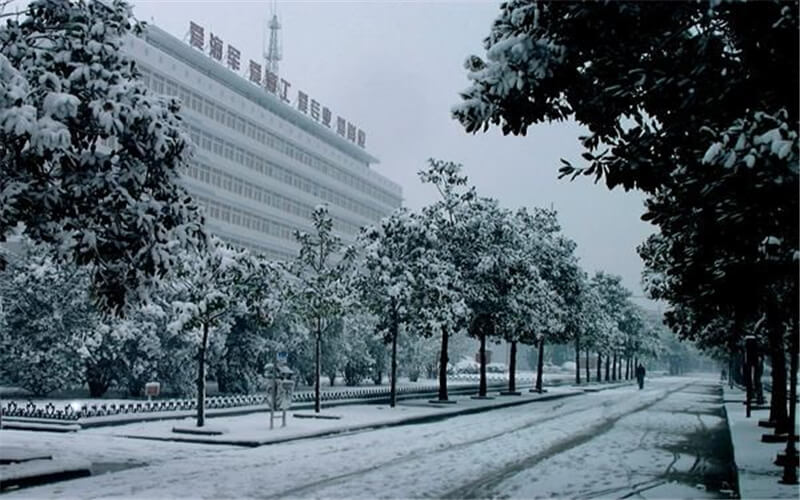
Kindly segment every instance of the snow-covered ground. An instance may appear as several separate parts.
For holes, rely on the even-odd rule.
[[[769,410],[754,410],[748,420],[743,402],[745,398],[744,392],[738,389],[730,389],[725,385],[725,406],[733,444],[741,494],[741,498],[776,498],[797,499],[800,495],[800,485],[784,485],[779,482],[782,476],[782,468],[773,464],[778,453],[785,451],[786,443],[761,443],[761,436],[766,433],[770,433],[772,429],[762,428],[757,425],[758,420],[768,418]]]
[[[685,440],[702,428],[716,428],[724,421],[712,411],[720,402],[703,391],[674,392],[694,382],[684,378],[666,378],[650,381],[643,392],[631,386],[557,400],[535,403],[430,423],[379,429],[253,448],[239,448],[128,439],[111,437],[121,428],[88,430],[69,436],[48,435],[50,439],[74,439],[73,446],[107,448],[101,453],[105,460],[123,461],[129,455],[148,465],[103,475],[7,493],[8,498],[123,497],[151,498],[292,497],[379,498],[501,496],[525,498],[579,496],[620,497],[651,485],[657,488],[639,492],[640,496],[659,498],[676,496],[702,497],[725,497],[727,492],[707,492],[699,488],[689,471],[696,458]],[[418,409],[406,403],[397,409],[373,410],[377,412],[414,412]],[[38,441],[41,434],[24,434]]]

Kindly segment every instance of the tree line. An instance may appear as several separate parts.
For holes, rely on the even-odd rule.
[[[769,359],[772,367],[771,422],[781,431],[793,429],[794,405],[787,402],[787,373],[796,379],[798,367],[798,287],[800,255],[798,194],[800,166],[798,2],[671,2],[655,4],[592,1],[579,3],[512,0],[503,3],[484,43],[485,56],[469,56],[464,64],[470,81],[452,115],[472,134],[496,125],[506,134],[523,134],[538,124],[571,119],[586,127],[581,164],[563,159],[559,174],[573,179],[584,174],[610,188],[638,189],[647,197],[644,218],[660,229],[638,248],[645,265],[645,286],[651,296],[670,305],[665,318],[672,329],[722,361],[732,360],[728,372],[743,371],[732,363],[743,358],[745,337],[756,337],[760,357]]]
[[[313,233],[296,232],[301,249],[294,261],[274,261],[211,237],[199,252],[181,251],[172,272],[152,289],[147,300],[129,308],[123,318],[107,314],[94,301],[90,267],[58,262],[50,248],[24,238],[15,254],[5,256],[10,266],[2,273],[0,331],[4,379],[41,395],[85,381],[92,396],[100,396],[112,387],[122,388],[130,395],[140,395],[146,381],[161,380],[177,393],[195,392],[200,400],[205,398],[209,364],[222,391],[252,393],[262,386],[266,367],[278,351],[290,352],[289,362],[315,390],[316,411],[320,411],[320,379],[340,375],[352,386],[370,376],[377,384],[388,371],[393,406],[400,361],[409,373],[438,372],[440,401],[448,400],[447,381],[452,339],[467,335],[479,341],[479,396],[487,396],[486,343],[503,340],[510,344],[509,391],[516,391],[516,350],[519,343],[537,346],[539,354],[536,387],[542,389],[544,345],[575,342],[576,383],[590,380],[590,356],[597,364],[596,380],[602,380],[601,366],[604,359],[606,379],[628,377],[636,358],[658,354],[660,338],[631,299],[620,278],[600,271],[591,277],[579,267],[574,243],[561,233],[555,211],[544,209],[503,210],[496,200],[479,197],[456,164],[432,160],[419,177],[442,193],[440,200],[415,213],[402,208],[362,231],[355,244],[345,248],[334,231],[326,205],[317,206],[312,215]]]
[[[438,355],[439,400],[447,400],[447,368],[452,341],[462,332],[478,340],[481,364],[479,394],[486,396],[486,345],[495,340],[538,345],[573,342],[576,350],[576,381],[581,381],[581,354],[594,354],[613,370],[658,350],[655,338],[618,278],[601,272],[590,277],[578,266],[574,243],[562,234],[555,213],[544,209],[507,210],[469,186],[458,164],[432,160],[419,178],[439,191],[440,199],[417,213],[401,209],[361,233],[357,245],[344,249],[324,205],[313,210],[313,232],[295,234],[302,249],[295,261],[279,263],[228,245],[206,233],[202,211],[177,181],[191,161],[192,145],[183,127],[179,100],[152,94],[139,80],[137,67],[121,50],[123,36],[143,30],[126,2],[34,0],[21,13],[5,14],[0,39],[0,243],[15,233],[22,236],[23,256],[3,252],[2,309],[1,321],[5,375],[43,394],[81,375],[95,394],[119,383],[135,394],[154,375],[198,396],[198,424],[203,425],[208,360],[225,359],[213,366],[223,387],[250,392],[256,387],[261,364],[277,349],[291,351],[295,366],[309,365],[320,411],[320,378],[335,364],[352,379],[376,358],[375,337],[386,343],[393,404],[400,350],[410,352],[419,346],[408,339],[426,339]],[[513,369],[509,389],[516,389]]]

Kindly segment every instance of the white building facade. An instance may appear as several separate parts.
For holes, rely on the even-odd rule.
[[[229,242],[261,252],[272,258],[284,260],[294,258],[299,248],[293,234],[295,230],[312,231],[310,216],[315,206],[327,203],[337,234],[347,243],[353,242],[361,227],[372,224],[402,205],[401,187],[368,167],[378,161],[363,148],[264,88],[237,74],[197,49],[150,24],[143,38],[131,37],[126,40],[125,50],[136,62],[146,85],[156,93],[176,97],[182,101],[182,115],[195,147],[194,159],[183,181],[188,191],[205,210],[208,230]]]

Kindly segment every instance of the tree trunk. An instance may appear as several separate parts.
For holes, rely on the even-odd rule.
[[[630,378],[630,360],[629,358],[625,358],[625,380],[629,380]]]
[[[394,408],[396,405],[396,389],[397,367],[397,348],[398,326],[396,319],[392,324],[392,347],[391,370],[390,400],[390,407]]]
[[[442,334],[439,364],[439,378],[438,399],[441,401],[448,401],[447,376],[447,366],[449,361],[448,352],[448,339],[449,337],[446,326],[441,327]]]
[[[321,409],[321,390],[320,386],[321,382],[321,328],[320,319],[317,319],[317,330],[315,333],[315,413],[320,413]]]
[[[597,382],[601,382],[602,380],[602,355],[598,350],[597,355],[596,377]]]
[[[537,374],[536,385],[535,387],[537,391],[541,393],[543,389],[543,381],[544,349],[544,342],[545,344],[544,335],[539,340],[538,351]]]
[[[517,341],[512,341],[510,348],[509,375],[509,383],[508,388],[509,392],[516,392],[515,375],[516,365],[517,345]]]
[[[479,352],[480,360],[480,369],[479,392],[479,397],[485,397],[487,394],[486,363],[486,338],[485,331],[481,328],[479,336],[480,340],[480,348]]]
[[[590,352],[588,348],[585,351],[585,372],[586,382],[589,383],[590,381]]]
[[[610,368],[611,356],[607,355],[606,357],[605,366],[605,381],[608,382],[610,381]]]
[[[613,354],[611,373],[612,381],[616,381],[617,379],[617,355],[616,350]]]
[[[756,360],[754,375],[754,386],[756,401],[757,405],[764,405],[765,401],[763,387],[762,379],[763,373],[763,356],[760,352]]]
[[[787,458],[797,456],[797,450],[795,442],[796,434],[795,427],[797,420],[796,411],[797,391],[798,351],[798,330],[797,311],[795,308],[790,333],[789,347],[790,353],[789,396],[788,437],[785,452]],[[797,484],[798,480],[796,466],[789,460],[785,461],[782,479],[783,484]]]
[[[776,434],[788,431],[787,398],[786,390],[787,380],[785,352],[779,339],[772,347],[772,389],[770,413],[769,420],[776,424],[775,429]]]
[[[91,398],[99,398],[107,392],[111,384],[111,380],[104,376],[102,368],[87,365],[85,369],[85,375]]]
[[[575,379],[576,384],[580,385],[581,381],[581,377],[580,368],[581,370],[580,361],[580,337],[576,334],[575,341],[575,360],[576,364]]]
[[[731,355],[729,359],[728,375],[729,387],[731,389],[733,389],[734,385],[734,364],[733,355]]]
[[[742,350],[741,365],[741,369],[743,376],[743,380],[745,388],[746,396],[746,401],[748,401],[748,406],[752,398],[752,371],[748,364],[748,359],[746,348]]]
[[[209,332],[209,326],[207,322],[204,322],[202,339],[198,354],[198,368],[197,391],[197,427],[203,427],[205,423],[205,400],[206,388],[205,365],[206,352]]]

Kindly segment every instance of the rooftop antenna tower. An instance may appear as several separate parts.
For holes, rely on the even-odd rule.
[[[276,75],[279,75],[279,63],[282,58],[282,49],[280,41],[280,33],[281,25],[278,18],[277,11],[277,0],[273,0],[271,4],[271,18],[268,24],[269,32],[269,41],[268,46],[264,48],[264,56],[266,69]]]

